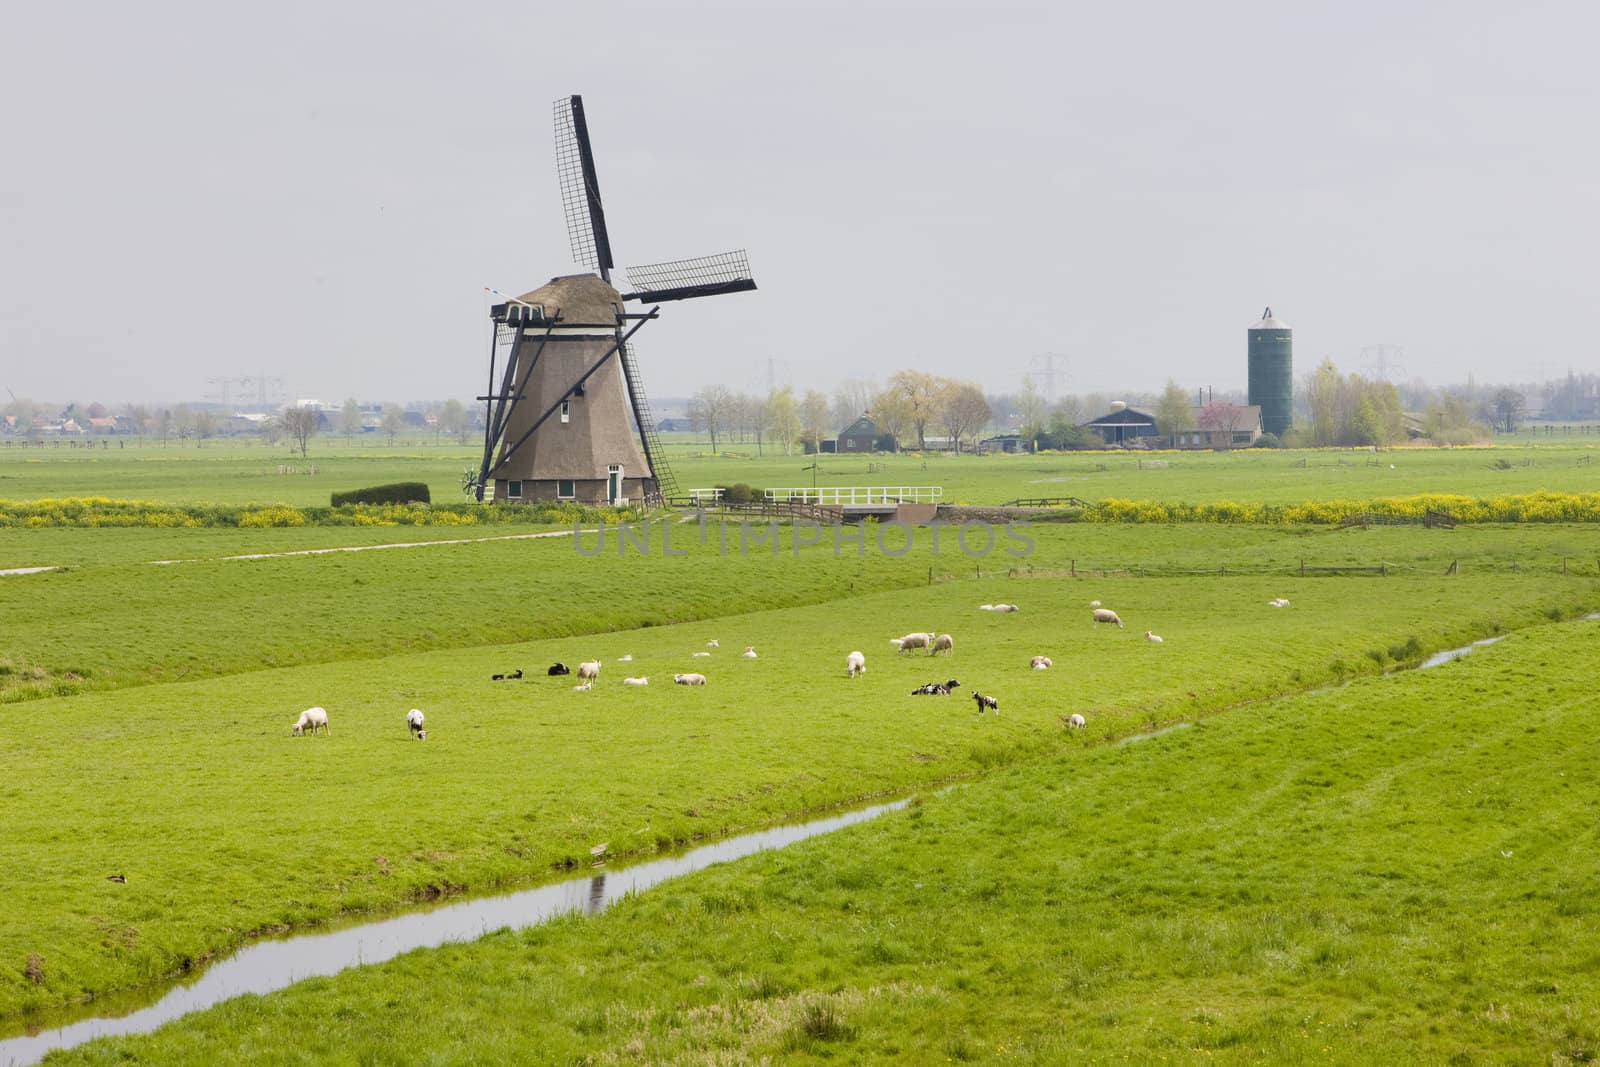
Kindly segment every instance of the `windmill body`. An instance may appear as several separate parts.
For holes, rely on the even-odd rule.
[[[561,277],[517,299],[521,305],[541,307],[559,323],[547,331],[532,330],[515,349],[510,374],[519,401],[505,421],[504,438],[509,445],[524,436],[543,413],[555,406],[556,412],[514,452],[497,460],[491,471],[494,502],[571,500],[586,504],[627,504],[645,500],[654,478],[635,437],[621,362],[608,356],[624,321],[622,296],[599,277],[587,274]],[[597,362],[598,367],[576,391],[571,386]]]
[[[613,260],[581,96],[571,96],[555,103],[557,173],[573,257],[596,273],[555,277],[548,284],[490,309],[496,327],[489,372],[483,457],[476,474],[469,469],[464,484],[480,501],[492,492],[494,502],[570,500],[588,504],[657,503],[669,498],[676,489],[664,460],[629,338],[658,314],[659,303],[755,289],[743,250],[627,269],[634,291],[622,294],[610,283]],[[626,301],[658,304],[645,312],[624,311]],[[503,364],[498,363],[501,347],[509,343]]]

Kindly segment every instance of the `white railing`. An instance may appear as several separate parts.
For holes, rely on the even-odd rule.
[[[719,488],[699,488],[688,490],[688,496],[695,505],[714,504],[721,500],[724,490]]]
[[[837,506],[909,503],[936,503],[942,498],[942,486],[834,486],[830,487],[800,487],[767,489],[764,494],[768,500]]]

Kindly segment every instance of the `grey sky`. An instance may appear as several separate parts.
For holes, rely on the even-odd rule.
[[[754,389],[769,357],[801,388],[913,366],[1011,391],[1034,353],[1066,354],[1072,391],[1243,386],[1245,329],[1267,303],[1295,327],[1297,376],[1326,354],[1353,371],[1366,343],[1403,345],[1408,373],[1435,381],[1532,378],[1600,365],[1585,325],[1600,262],[1600,8],[1590,4],[1112,4],[1009,11],[924,5],[648,10],[593,4],[129,4],[0,0],[0,386],[37,399],[184,400],[212,391],[206,379],[272,373],[296,396],[401,400],[478,394],[486,378],[485,284],[519,293],[571,268],[552,163],[551,101],[583,93],[619,266],[748,247],[761,291],[670,306],[637,337],[650,393],[683,396],[709,381]]]

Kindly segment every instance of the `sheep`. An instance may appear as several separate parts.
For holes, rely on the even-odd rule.
[[[755,659],[759,657],[753,647],[754,646],[747,646],[743,653],[741,653],[742,658],[749,659]]]
[[[716,648],[720,647],[718,639],[712,639],[705,644],[708,649],[712,648]]]
[[[1067,719],[1067,724],[1069,728],[1076,729],[1084,727],[1086,723],[1084,716],[1078,713],[1074,713]]]
[[[1040,655],[1036,655],[1031,658],[1030,665],[1031,669],[1038,670],[1048,669],[1053,666],[1053,662],[1048,656]]]
[[[493,674],[490,679],[496,681],[503,680],[514,680],[523,678],[523,670],[519,668],[513,672]]]
[[[959,688],[961,683],[953,678],[943,683],[929,683],[912,690],[910,695],[949,695],[953,689]]]
[[[1102,602],[1097,599],[1090,601],[1089,607],[1093,608],[1097,608],[1102,606]]]
[[[591,683],[597,680],[601,665],[601,661],[595,660],[580,663],[578,667],[578,677]]]
[[[1163,638],[1150,631],[1146,631],[1144,638],[1147,642],[1154,643],[1163,643]]]
[[[898,639],[898,649],[901,653],[913,649],[929,647],[933,639],[933,635],[925,632],[918,632],[909,634]]]
[[[632,662],[633,658],[630,653],[619,657],[618,660],[620,662]]]
[[[507,680],[523,679],[523,670],[520,668],[507,675]]]
[[[953,655],[953,637],[949,634],[941,634],[934,640],[929,649],[929,656],[934,655],[942,651]]]
[[[1123,628],[1123,624],[1116,612],[1110,609],[1102,608],[1097,608],[1092,610],[1092,625],[1097,625],[1103,623],[1113,623],[1119,628]]]
[[[1279,608],[1290,606],[1290,601],[1283,598],[1278,598],[1268,602],[1268,606]]]
[[[707,679],[703,674],[693,673],[687,673],[683,674],[674,674],[673,678],[675,684],[690,686],[703,686],[707,684]]]
[[[711,656],[710,652],[699,651],[692,654],[694,658],[707,657]]]
[[[491,680],[494,681],[504,680],[506,675],[497,673],[491,675]]]
[[[863,653],[858,650],[850,652],[847,656],[847,676],[853,678],[863,674],[865,670],[865,659]]]
[[[322,707],[311,707],[302,712],[292,728],[292,735],[298,736],[308,732],[314,734],[319,727],[325,732],[329,732],[329,724],[327,712]]]
[[[1015,604],[996,604],[993,608],[994,611],[1004,613],[1012,613],[1020,610]]]
[[[981,715],[988,710],[995,710],[997,717],[999,712],[997,699],[980,693],[974,689],[972,695],[976,703],[979,714]]]
[[[547,668],[547,676],[564,676],[570,674],[570,670],[564,663],[558,662]]]
[[[420,737],[423,729],[424,715],[420,709],[413,708],[406,714],[406,719],[410,733],[415,737]]]
[[[593,681],[589,681],[580,684],[573,687],[575,691],[590,691],[593,687]]]
[[[623,684],[635,686],[648,686],[648,677],[629,677],[624,679]]]

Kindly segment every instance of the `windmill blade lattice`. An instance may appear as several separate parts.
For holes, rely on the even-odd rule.
[[[554,117],[557,172],[569,242],[574,260],[597,272],[608,281],[613,264],[610,246],[581,96],[574,95],[554,102]]]
[[[652,303],[695,298],[756,289],[746,251],[741,249],[708,256],[626,268],[627,279],[636,291],[624,294],[624,300],[640,300]]]

